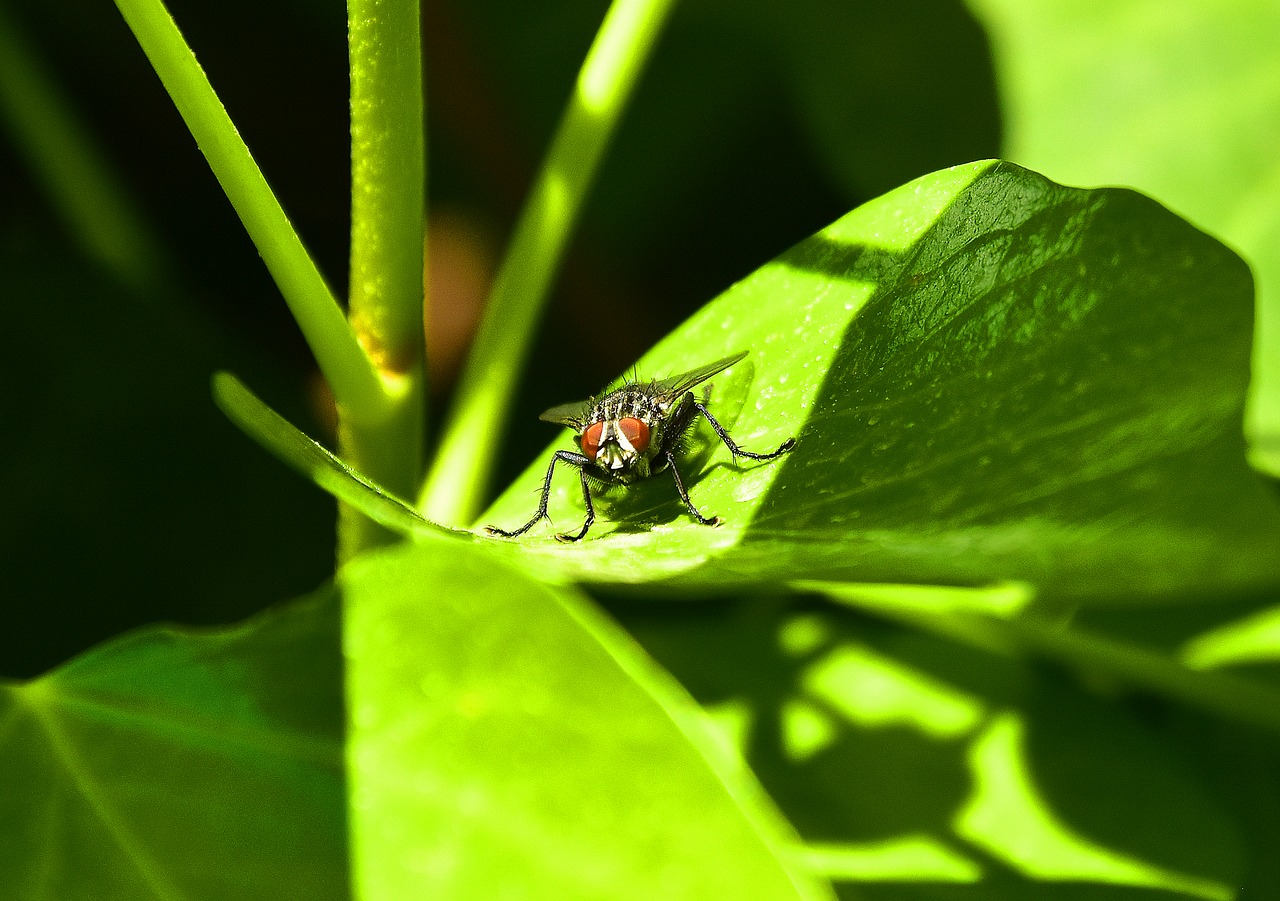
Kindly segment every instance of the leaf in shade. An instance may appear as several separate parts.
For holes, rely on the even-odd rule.
[[[34,681],[0,684],[0,817],[6,825],[0,844],[0,897],[9,898],[104,899],[342,899],[348,897],[341,681],[337,605],[331,596],[261,615],[234,629],[201,632],[160,626],[132,632],[92,650]]]
[[[1237,248],[1255,270],[1258,284],[1258,317],[1248,422],[1253,461],[1280,477],[1280,187],[1274,150],[1280,124],[1280,6],[1269,0],[1188,0],[1172,11],[1158,0],[1133,0],[1104,4],[969,0],[969,5],[990,33],[1005,122],[1007,156],[1055,178],[1078,184],[1124,184],[1149,193]]]

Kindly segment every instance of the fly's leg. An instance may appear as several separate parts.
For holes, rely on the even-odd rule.
[[[552,479],[556,463],[561,461],[578,468],[582,479],[588,514],[586,522],[582,530],[572,541],[585,535],[586,529],[594,519],[594,513],[587,489],[586,474],[584,468],[589,462],[585,456],[567,451],[560,450],[556,452],[547,470],[541,491],[541,495],[537,511],[533,518],[515,530],[508,531],[492,526],[486,526],[484,530],[490,534],[505,537],[516,537],[525,533],[541,520],[547,517],[547,510]]]
[[[724,428],[715,418],[703,403],[695,401],[693,405],[695,409],[705,417],[735,459],[741,457],[753,460],[767,461],[777,458],[794,447],[796,439],[790,438],[785,441],[773,452],[762,454],[750,452],[743,449],[736,444]]]
[[[585,520],[579,532],[575,536],[567,533],[560,533],[555,536],[556,540],[562,542],[575,542],[583,538],[594,521],[595,513],[590,491],[588,477],[584,465],[579,466],[579,471],[586,516]],[[587,462],[583,456],[583,464]]]
[[[691,514],[696,519],[703,525],[717,526],[722,524],[723,520],[719,516],[704,517],[697,509],[692,502],[684,485],[675,463],[674,454],[668,451],[665,455],[668,466],[673,476],[675,485],[680,497]]]

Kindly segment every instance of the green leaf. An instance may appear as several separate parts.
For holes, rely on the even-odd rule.
[[[661,583],[668,590],[709,593],[803,580],[958,584],[1029,583],[1039,597],[1071,602],[1221,597],[1280,585],[1280,509],[1245,461],[1240,425],[1248,376],[1251,311],[1249,270],[1230,250],[1145,197],[1123,189],[1069,189],[1008,163],[977,163],[929,175],[860,208],[764,267],[713,301],[644,358],[640,375],[663,377],[748,348],[751,359],[716,377],[712,404],[742,447],[765,452],[796,435],[797,447],[777,462],[732,465],[704,424],[685,466],[691,497],[703,512],[724,517],[722,528],[701,527],[687,515],[666,475],[602,497],[599,520],[586,540],[567,547],[552,540],[554,530],[576,529],[584,516],[577,475],[563,466],[551,495],[551,520],[517,540],[492,539],[508,559],[549,580],[615,584]],[[530,518],[553,450],[569,442],[561,438],[495,504],[481,522],[512,528]],[[376,516],[378,490],[334,459],[309,471],[329,490]],[[412,534],[433,528],[402,509],[387,522]]]
[[[1261,443],[1253,449],[1258,463],[1280,475],[1280,175],[1274,150],[1280,123],[1280,6],[1268,0],[1192,0],[1172,7],[1157,0],[1075,3],[970,0],[970,5],[991,33],[1007,131],[1008,157],[1056,178],[1080,184],[1127,184],[1146,191],[1236,247],[1256,270],[1259,290],[1250,432]]]
[[[430,530],[447,531],[424,519],[404,501],[358,472],[327,449],[301,432],[265,404],[230,373],[216,373],[213,380],[214,399],[225,414],[249,435],[280,459],[333,495],[358,509],[375,522],[405,534],[415,534]]]
[[[576,590],[551,588],[498,562],[491,551],[432,534],[416,545],[356,560],[339,577],[344,598],[355,874],[360,897],[368,899],[534,897],[577,898],[768,898],[825,896],[825,890],[790,874],[780,859],[790,832],[746,769],[713,741],[694,702],[617,627]]]
[[[1143,196],[1128,191],[1067,189],[1008,163],[980,163],[928,175],[860,208],[729,289],[659,345],[639,364],[642,376],[665,376],[746,348],[757,371],[731,432],[744,448],[767,451],[796,434],[797,448],[776,463],[732,465],[724,448],[685,474],[695,505],[726,520],[719,530],[700,526],[685,513],[665,475],[623,493],[583,542],[567,548],[551,543],[552,526],[541,526],[507,547],[549,575],[603,583],[667,581],[685,591],[803,579],[979,584],[1010,580],[1029,581],[1040,594],[1072,600],[1217,595],[1280,582],[1280,510],[1245,463],[1240,424],[1248,375],[1252,288],[1248,270],[1232,252]],[[511,527],[529,519],[551,450],[497,501],[481,522]],[[554,481],[550,511],[558,530],[575,529],[583,516],[577,479],[568,471]]]
[[[158,626],[122,636],[29,683],[0,683],[0,819],[7,825],[0,846],[0,896],[10,898],[105,899],[340,899],[348,896],[337,603],[331,595],[255,618],[239,628],[207,633]]]

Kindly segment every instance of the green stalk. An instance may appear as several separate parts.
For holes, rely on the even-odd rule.
[[[339,441],[341,456],[365,475],[398,496],[413,497],[422,474],[424,403],[423,259],[425,164],[419,5],[418,1],[348,0],[348,17],[351,84],[352,188],[349,319],[362,346],[371,357],[390,393],[391,414],[373,423],[343,416],[340,420]],[[391,541],[391,535],[345,504],[340,508],[339,557],[346,560],[364,548]]]
[[[333,296],[295,232],[176,25],[161,0],[116,0],[117,6],[167,90],[262,257],[289,306],[332,389],[342,415],[356,422],[379,422],[393,413],[394,386],[388,389],[361,346]]]
[[[636,83],[637,77],[672,7],[674,0],[614,0],[580,71],[576,86],[496,279],[484,317],[462,375],[455,402],[447,419],[439,452],[418,502],[427,517],[446,524],[471,524],[488,492],[495,456],[491,451],[501,443],[517,379],[524,367],[539,318],[545,306],[549,288],[595,172]]]

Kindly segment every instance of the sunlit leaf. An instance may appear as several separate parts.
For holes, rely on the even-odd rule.
[[[712,740],[699,711],[683,690],[582,594],[536,582],[497,562],[492,553],[447,537],[425,537],[419,544],[356,562],[344,570],[340,583],[344,598],[356,882],[363,898],[750,898],[823,897],[823,888],[800,881],[780,862],[790,832],[747,771]]]
[[[777,463],[732,465],[722,447],[688,481],[699,509],[725,518],[719,530],[700,526],[685,513],[667,476],[625,492],[583,543],[566,548],[549,541],[552,531],[576,528],[583,515],[576,475],[568,470],[553,484],[552,526],[541,526],[513,544],[514,553],[549,571],[596,583],[651,581],[721,590],[730,585],[801,579],[979,584],[1010,580],[1029,582],[1040,595],[1075,599],[1220,594],[1280,581],[1280,510],[1245,463],[1241,419],[1249,367],[1252,286],[1248,270],[1228,249],[1146,198],[1125,190],[1067,189],[1012,165],[982,163],[929,175],[864,206],[765,266],[708,305],[640,362],[641,376],[664,376],[745,348],[756,371],[731,432],[743,447],[768,450],[795,434],[798,446]],[[482,521],[512,527],[530,516],[547,463],[544,457],[501,497]]]
[[[1021,581],[1045,599],[1088,600],[1218,597],[1280,584],[1280,508],[1245,462],[1241,420],[1249,370],[1251,283],[1248,270],[1227,248],[1141,195],[1120,189],[1071,190],[1007,163],[981,163],[929,175],[860,208],[764,267],[705,307],[640,362],[640,377],[666,377],[747,348],[750,359],[717,377],[710,399],[742,447],[767,452],[795,435],[796,448],[776,462],[732,464],[705,424],[684,464],[693,502],[726,523],[716,529],[689,518],[665,474],[609,495],[588,539],[568,547],[551,540],[557,529],[576,530],[584,515],[577,475],[566,465],[552,487],[551,520],[516,541],[494,539],[504,554],[548,578],[603,583],[655,583],[695,592],[802,580],[974,584]],[[326,488],[410,534],[433,527],[324,451],[314,464],[315,445],[276,417],[264,416],[260,433]],[[514,529],[535,510],[550,451],[497,501],[482,521]]]

